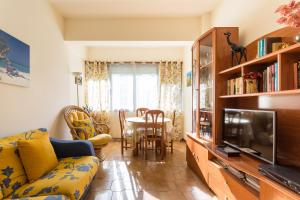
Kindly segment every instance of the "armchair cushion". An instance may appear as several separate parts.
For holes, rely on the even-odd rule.
[[[92,121],[89,119],[86,119],[82,120],[75,120],[73,121],[73,125],[76,127],[82,128],[83,129],[78,129],[78,133],[77,133],[80,138],[82,139],[86,139],[85,133],[86,135],[87,133],[87,139],[93,137],[97,135],[97,134]]]
[[[50,142],[49,137],[48,135],[44,135],[44,136],[38,139],[28,140],[19,140],[18,143],[18,148],[21,159],[26,172],[27,178],[28,178],[30,182],[34,181],[57,166],[58,162],[56,155],[52,146]]]
[[[110,135],[106,134],[100,134],[96,136],[88,139],[90,140],[88,141],[93,142],[91,143],[95,146],[94,147],[98,146],[102,146],[107,144],[111,141],[112,137]]]

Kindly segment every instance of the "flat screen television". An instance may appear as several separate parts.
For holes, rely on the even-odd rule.
[[[233,109],[224,109],[223,114],[223,131],[222,138],[224,143],[232,147],[237,148],[241,151],[249,154],[270,163],[275,164],[276,156],[275,157],[276,149],[276,111],[255,110]]]

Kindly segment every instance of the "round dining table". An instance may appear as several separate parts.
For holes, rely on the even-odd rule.
[[[140,128],[144,128],[146,124],[146,119],[143,117],[129,117],[125,119],[128,126],[129,127],[133,130],[133,137],[132,135],[133,140],[133,142],[132,140],[134,146],[133,153],[134,155],[138,155],[138,141],[140,136],[139,133],[138,129]],[[167,118],[164,118],[165,130],[166,130],[167,123],[171,122],[171,119]],[[158,123],[162,123],[162,118],[159,117],[157,120]],[[149,121],[147,122],[151,124],[151,120],[147,120]]]

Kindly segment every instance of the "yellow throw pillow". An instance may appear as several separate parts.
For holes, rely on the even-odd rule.
[[[16,190],[27,182],[27,178],[21,161],[19,157],[17,152],[17,148],[15,143],[3,144],[0,143],[0,191],[0,197],[2,192],[4,197],[8,196]]]
[[[89,139],[90,138],[91,138],[97,135],[97,134],[93,125],[93,123],[90,119],[86,119],[84,120],[74,120],[73,123],[74,126],[77,127],[84,129],[84,132],[80,132],[79,131],[78,135],[81,139],[85,139],[84,134],[85,131],[87,134]]]
[[[18,141],[18,147],[20,156],[27,176],[27,177],[31,183],[50,171],[58,165],[58,161],[56,155],[52,146],[49,139],[48,135],[43,136],[39,138],[39,139],[27,140],[22,140]]]

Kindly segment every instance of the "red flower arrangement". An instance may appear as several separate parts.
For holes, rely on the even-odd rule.
[[[280,13],[281,15],[281,17],[276,21],[280,24],[283,24],[296,28],[300,27],[300,2],[295,2],[297,1],[293,0],[288,4],[285,4],[280,6],[276,9],[275,13]]]

